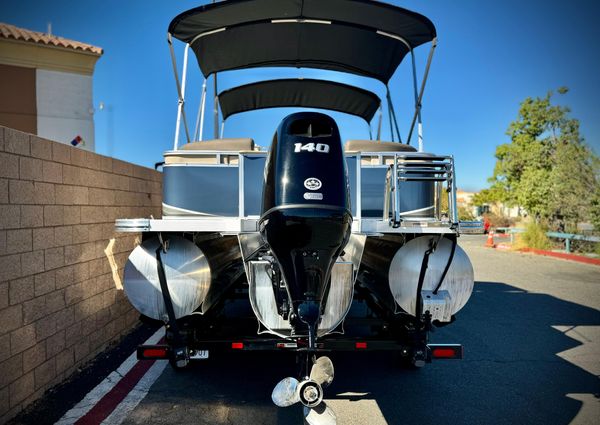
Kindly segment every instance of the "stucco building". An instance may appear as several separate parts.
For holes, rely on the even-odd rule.
[[[41,137],[69,144],[78,137],[82,140],[77,146],[90,151],[95,151],[94,114],[92,91],[93,75],[96,62],[103,53],[101,48],[64,38],[20,28],[0,22],[0,125],[35,134]]]

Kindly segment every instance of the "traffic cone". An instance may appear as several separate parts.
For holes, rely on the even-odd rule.
[[[495,248],[493,236],[494,237],[493,231],[489,231],[488,234],[487,240],[485,246],[486,247],[494,248],[494,246]]]

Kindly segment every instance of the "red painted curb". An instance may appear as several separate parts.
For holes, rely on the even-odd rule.
[[[117,407],[125,398],[145,375],[157,360],[145,360],[143,361],[137,361],[129,371],[102,397],[96,403],[89,411],[74,422],[74,425],[97,425],[102,423]],[[160,339],[159,344],[164,343],[165,339],[164,337]]]
[[[563,253],[543,250],[530,248],[523,248],[519,250],[522,252],[528,252],[540,255],[548,256],[558,258],[589,264],[596,265],[600,265],[600,259],[587,257],[568,253]]]
[[[153,360],[149,361],[138,361],[128,373],[87,413],[75,422],[76,425],[95,425],[99,424],[107,418],[136,385],[154,363],[156,361]]]

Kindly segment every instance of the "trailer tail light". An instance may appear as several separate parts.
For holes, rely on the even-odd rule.
[[[433,357],[438,358],[451,358],[455,357],[455,352],[453,349],[449,349],[439,348],[433,350]]]
[[[243,350],[244,348],[244,343],[242,342],[232,342],[231,347],[233,349],[239,350]]]
[[[442,345],[444,344],[436,345],[433,344],[428,346],[431,350],[431,354],[432,358],[437,359],[463,359],[463,350],[461,345],[453,345],[455,344]]]
[[[367,349],[367,342],[356,342],[355,344],[355,348],[358,349]]]
[[[139,346],[137,352],[137,357],[139,360],[162,359],[169,359],[169,350],[168,346]]]

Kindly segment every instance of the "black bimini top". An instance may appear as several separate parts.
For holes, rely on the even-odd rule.
[[[197,57],[201,69],[205,77],[219,71],[266,66],[282,66],[307,67],[349,72],[378,79],[387,83],[406,54],[413,48],[436,38],[436,29],[429,19],[412,11],[372,0],[227,0],[192,9],[179,15],[170,23],[169,33],[176,38],[190,44]]]
[[[329,81],[309,79],[279,79],[249,84],[226,90],[219,94],[219,102],[224,120],[235,114],[253,110],[278,107],[305,107],[331,110],[356,115],[370,122],[380,105],[380,100],[378,96],[368,91],[348,85]]]

